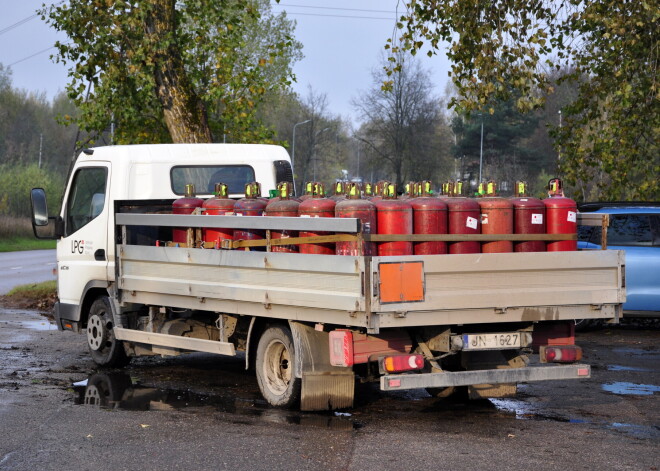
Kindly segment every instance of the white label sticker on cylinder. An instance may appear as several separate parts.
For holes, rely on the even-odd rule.
[[[570,211],[568,211],[567,216],[567,221],[570,222],[576,222],[576,212]]]
[[[488,223],[488,214],[483,214],[482,212],[481,217],[481,224],[483,225],[487,225]]]
[[[466,223],[466,227],[476,230],[478,226],[478,221],[476,218],[468,217],[467,216]]]
[[[531,224],[535,224],[539,225],[543,224],[543,214],[534,214],[533,212],[531,219]]]

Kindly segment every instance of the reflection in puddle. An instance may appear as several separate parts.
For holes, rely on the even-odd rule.
[[[273,423],[323,427],[335,430],[352,430],[362,427],[359,423],[345,416],[322,414],[307,414],[270,408],[254,400],[236,397],[228,393],[224,395],[210,395],[198,393],[188,390],[172,390],[148,387],[133,383],[130,376],[122,373],[98,373],[91,376],[84,382],[74,383],[74,389],[78,395],[75,400],[76,404],[89,405],[105,409],[133,411],[151,411],[180,410],[188,408],[210,407],[217,411],[253,417],[265,422]]]
[[[660,386],[643,384],[638,384],[626,382],[615,382],[602,385],[602,389],[615,394],[628,395],[652,395],[656,392],[660,392]]]

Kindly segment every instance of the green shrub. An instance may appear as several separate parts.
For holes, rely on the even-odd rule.
[[[49,214],[54,215],[59,213],[64,183],[64,176],[56,174],[45,169],[41,169],[36,165],[0,165],[0,215],[19,217],[30,217],[30,190],[35,187],[45,188],[47,194]]]

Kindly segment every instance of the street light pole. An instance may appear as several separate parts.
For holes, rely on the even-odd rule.
[[[295,150],[296,138],[295,140],[296,132],[296,128],[297,126],[311,122],[311,118],[307,120],[302,122],[297,123],[293,126],[292,151],[291,168],[292,166],[292,176],[294,191],[295,193],[295,172],[294,168],[295,162]]]
[[[478,183],[479,185],[482,181],[482,175],[483,155],[483,114],[481,114],[481,124],[480,155],[479,174],[479,178]]]
[[[313,144],[313,153],[312,157],[313,163],[313,181],[316,181],[316,137],[318,136],[325,131],[330,129],[330,127],[326,127],[315,134],[315,138]]]
[[[559,118],[559,124],[560,132],[561,134],[562,122],[562,114],[561,110],[558,110]],[[558,167],[560,166],[561,162],[561,146],[559,146],[558,153]]]

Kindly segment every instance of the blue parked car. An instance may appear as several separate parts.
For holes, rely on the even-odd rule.
[[[607,232],[607,249],[625,250],[625,269],[626,301],[623,306],[625,317],[660,317],[660,203],[620,202],[622,203],[586,203],[579,205],[579,212],[605,213],[610,215],[610,225]],[[580,226],[578,236],[578,249],[600,249],[602,227]]]

